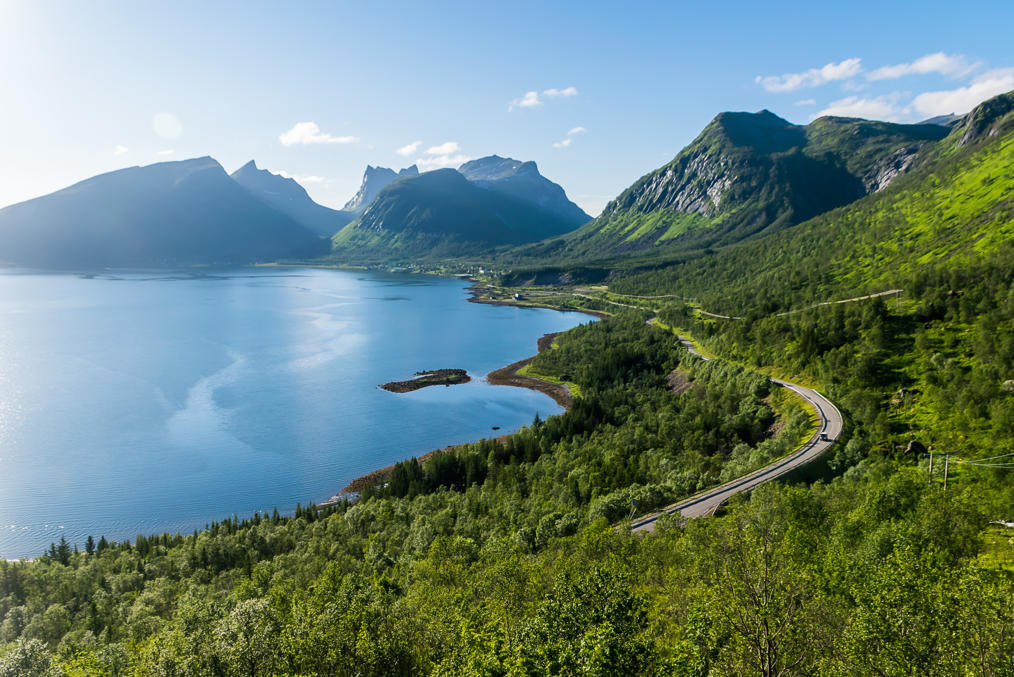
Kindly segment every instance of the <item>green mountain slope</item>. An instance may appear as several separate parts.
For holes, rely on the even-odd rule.
[[[765,307],[773,309],[841,294],[853,295],[900,286],[918,270],[941,262],[956,268],[1000,249],[1014,237],[1014,94],[1006,94],[982,104],[959,122],[945,139],[928,148],[913,171],[879,192],[784,231],[731,247],[668,270],[640,273],[618,283],[617,289],[635,290],[682,289],[720,311],[757,306],[758,289],[771,298]]]
[[[638,180],[605,208],[598,218],[565,237],[519,250],[515,259],[592,259],[646,250],[685,251],[725,245],[791,226],[881,189],[909,169],[921,150],[949,132],[941,125],[904,125],[847,118],[823,117],[806,126],[794,125],[766,110],[758,113],[721,113],[672,162]]]

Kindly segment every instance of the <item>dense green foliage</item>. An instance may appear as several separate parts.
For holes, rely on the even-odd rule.
[[[685,525],[664,519],[656,536],[641,539],[613,529],[610,523],[629,514],[634,499],[641,510],[693,492],[782,452],[806,417],[781,403],[790,427],[771,439],[772,411],[758,399],[773,396],[766,380],[723,361],[704,363],[687,355],[671,335],[632,313],[563,334],[536,362],[537,369],[581,384],[583,395],[569,413],[533,424],[504,444],[488,441],[401,466],[386,486],[369,490],[356,505],[217,524],[195,536],[158,536],[76,552],[60,545],[34,563],[0,563],[0,641],[9,645],[0,674],[44,674],[38,666],[55,665],[53,674],[428,674],[450,675],[775,674],[795,672],[848,675],[875,660],[888,675],[1010,669],[1011,575],[976,564],[985,519],[1014,507],[1014,496],[1002,472],[962,480],[947,493],[925,481],[924,472],[882,453],[864,460],[871,447],[864,418],[849,447],[851,470],[828,484],[766,488],[731,506],[729,516]],[[844,340],[877,341],[878,326],[891,318],[876,304],[847,312],[858,328]],[[690,387],[671,393],[667,377],[674,369]]]

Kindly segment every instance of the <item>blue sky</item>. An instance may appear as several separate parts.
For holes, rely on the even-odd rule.
[[[544,175],[562,184],[573,199],[593,214],[635,179],[668,161],[720,111],[768,109],[801,124],[824,112],[908,122],[951,111],[962,113],[989,96],[1014,88],[1014,3],[999,1],[958,8],[953,2],[890,3],[714,2],[375,2],[342,3],[174,2],[0,2],[0,206],[37,196],[103,171],[210,154],[231,171],[253,157],[263,167],[298,178],[318,202],[338,208],[356,191],[365,165],[439,167],[494,153],[537,162]]]

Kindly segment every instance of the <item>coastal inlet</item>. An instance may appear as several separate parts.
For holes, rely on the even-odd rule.
[[[468,383],[471,379],[465,369],[440,369],[436,370],[416,372],[415,376],[411,379],[402,381],[394,381],[382,384],[379,388],[396,393],[408,393],[429,386],[443,385],[447,386]]]

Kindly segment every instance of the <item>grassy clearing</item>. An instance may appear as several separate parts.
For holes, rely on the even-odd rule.
[[[518,370],[517,374],[546,381],[554,384],[566,386],[569,390],[572,397],[577,398],[581,397],[581,389],[579,385],[575,383],[566,381],[547,375],[536,372],[531,367],[531,363]]]

